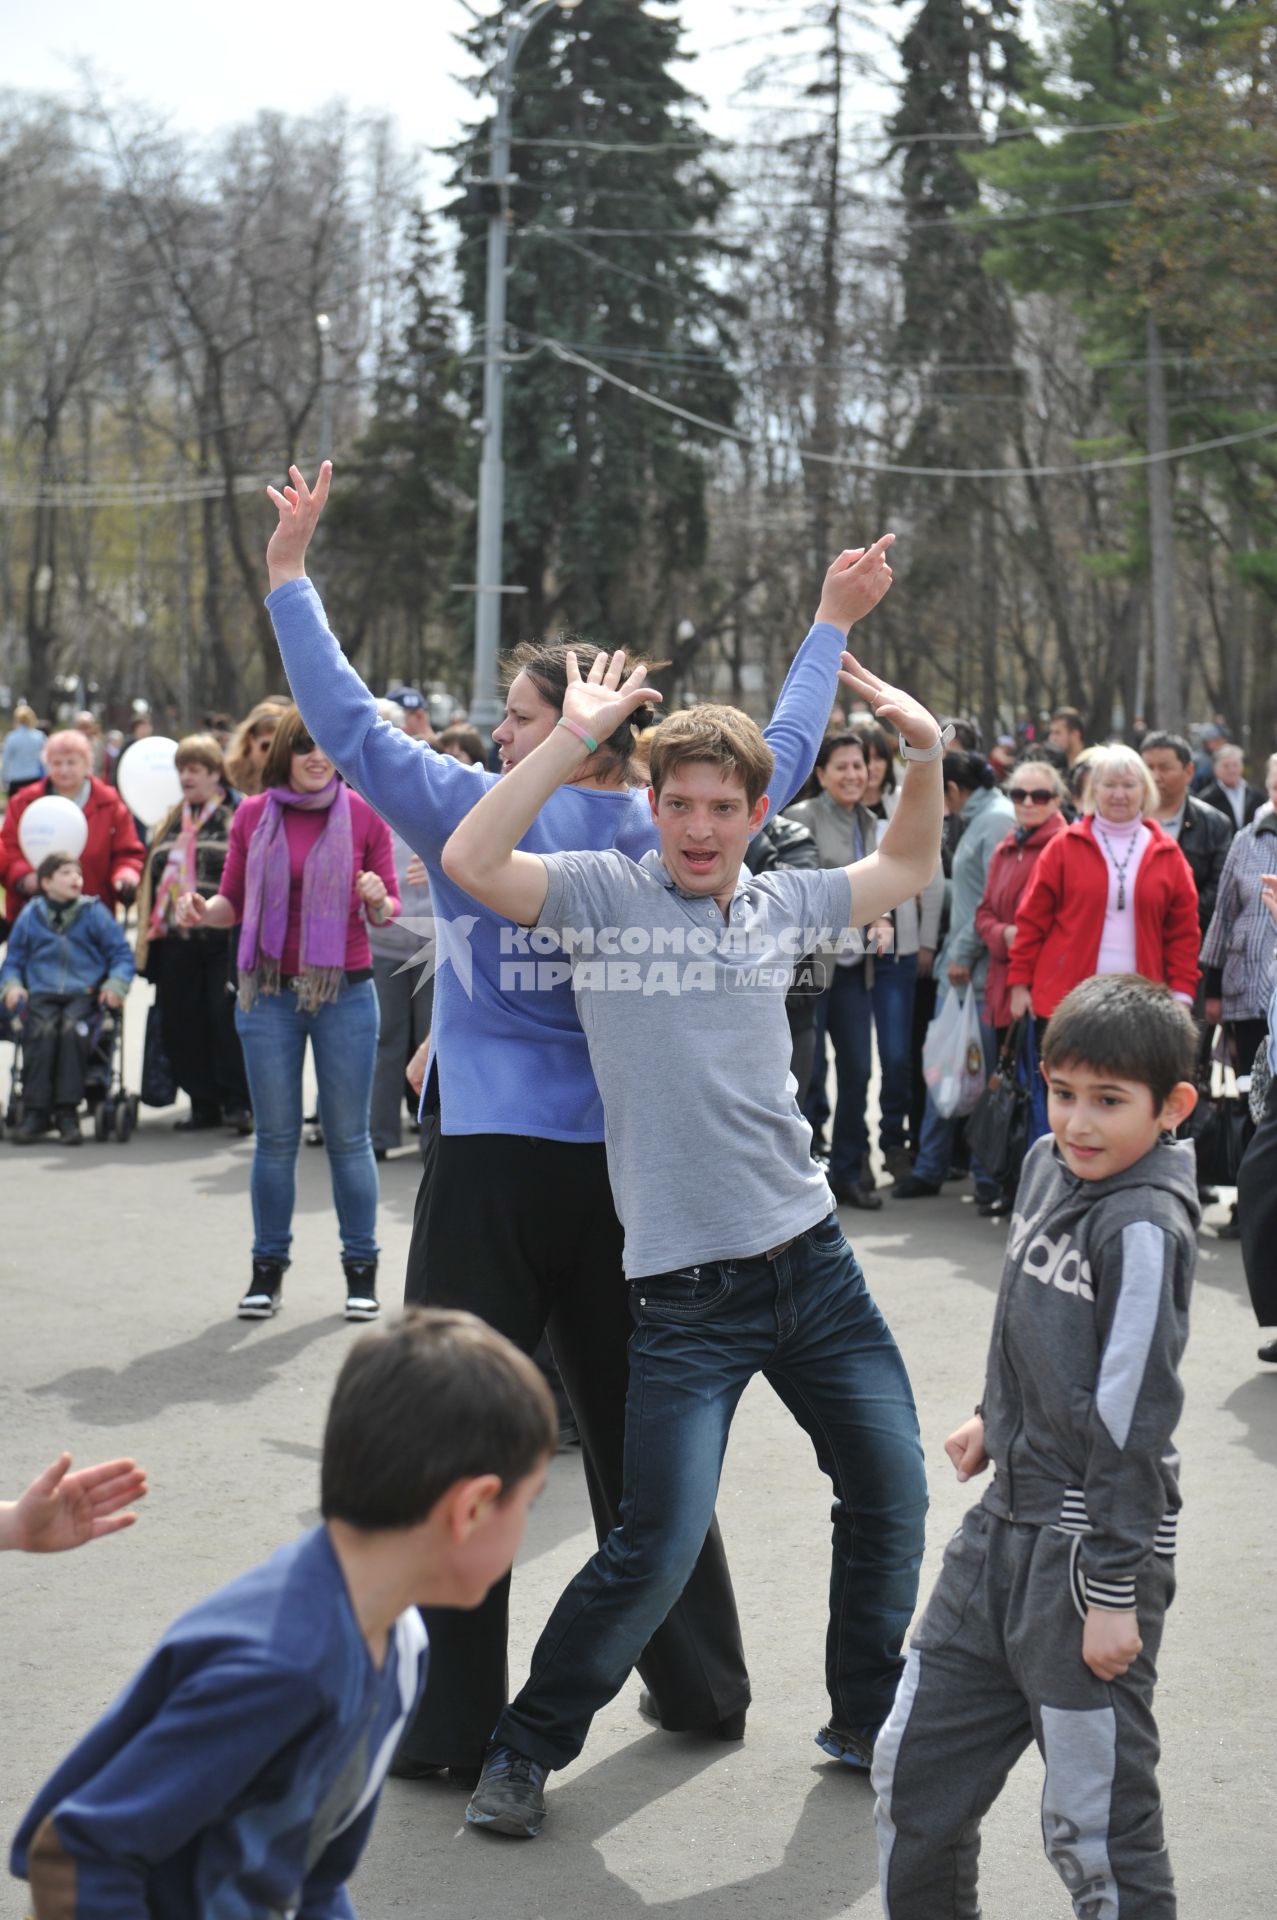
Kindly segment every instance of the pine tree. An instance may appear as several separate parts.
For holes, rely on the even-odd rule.
[[[654,17],[626,0],[592,0],[576,14],[548,16],[528,38],[519,65],[513,103],[514,148],[507,344],[518,355],[506,378],[504,573],[528,594],[505,602],[503,643],[565,623],[626,644],[644,643],[678,618],[680,580],[700,564],[706,544],[706,449],[716,437],[619,389],[597,374],[559,359],[542,343],[555,342],[665,401],[725,423],[731,419],[735,387],[724,375],[730,311],[708,272],[717,244],[707,238],[728,189],[710,163],[711,141],[690,115],[694,101],[673,74],[681,29],[676,19]],[[477,327],[484,310],[483,211],[473,202],[460,209],[463,300]],[[461,153],[461,177],[487,175],[484,125]],[[478,25],[465,37],[472,53],[486,64],[497,58],[499,31]]]
[[[961,0],[925,0],[900,42],[903,80],[899,107],[888,128],[901,165],[905,219],[897,354],[912,365],[917,414],[900,463],[951,468],[993,467],[1009,463],[1019,386],[1011,366],[1015,327],[1005,289],[983,269],[983,241],[961,223],[979,208],[980,188],[963,157],[978,150],[1021,86],[1028,55],[1018,32],[1019,0],[992,0],[980,7]],[[920,479],[901,488],[900,501],[909,517],[911,593],[917,608],[916,633],[923,650],[955,661],[953,697],[976,694],[986,732],[995,731],[998,703],[997,667],[998,617],[994,497],[988,484]],[[977,641],[978,684],[969,685],[963,654],[970,640]]]

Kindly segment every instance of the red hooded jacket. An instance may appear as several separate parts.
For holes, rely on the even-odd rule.
[[[1109,868],[1102,849],[1095,840],[1092,816],[1086,816],[1055,837],[1041,854],[1031,883],[1015,914],[1017,933],[1007,973],[1008,986],[1030,986],[1034,1015],[1048,1018],[1069,991],[1096,972],[1109,894]],[[1168,984],[1172,990],[1193,997],[1199,977],[1198,954],[1200,943],[1196,887],[1191,870],[1179,846],[1152,820],[1144,821],[1152,838],[1135,875],[1131,907],[1135,918],[1137,971],[1148,979]]]
[[[137,886],[146,857],[130,813],[121,796],[100,778],[92,777],[86,808],[87,840],[79,856],[84,878],[84,894],[97,896],[113,912],[118,884]],[[22,879],[34,870],[21,849],[18,828],[27,806],[55,791],[49,781],[43,779],[24,788],[10,800],[0,832],[0,878],[7,890],[5,914],[13,922],[31,896],[17,889]]]

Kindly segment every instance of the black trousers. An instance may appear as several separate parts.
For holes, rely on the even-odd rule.
[[[571,1144],[506,1135],[442,1136],[436,1113],[425,1118],[424,1169],[414,1220],[404,1304],[468,1308],[531,1354],[546,1328],[578,1424],[588,1493],[599,1542],[618,1524],[623,1478],[623,1439],[631,1321],[621,1263],[622,1231],[613,1206],[603,1144]],[[674,1731],[709,1728],[748,1705],[750,1695],[737,1611],[717,1522],[683,1594],[637,1665],[657,1701],[663,1725]],[[400,1759],[442,1765],[477,1766],[508,1697],[507,1648],[510,1582],[507,1577],[476,1610],[423,1609],[431,1644],[430,1674],[421,1707],[401,1746]]]
[[[1248,1144],[1238,1176],[1238,1218],[1245,1275],[1257,1323],[1262,1327],[1277,1325],[1277,1078],[1270,1083],[1263,1119]]]
[[[148,969],[156,985],[164,1046],[179,1086],[189,1097],[194,1111],[204,1116],[251,1107],[240,1041],[234,1025],[235,995],[229,990],[231,949],[228,939],[215,931],[184,939],[172,931],[149,948]]]
[[[89,1051],[88,1023],[97,996],[88,994],[36,994],[27,1003],[22,1047],[24,1111],[48,1113],[51,1108],[76,1110],[83,1098]]]

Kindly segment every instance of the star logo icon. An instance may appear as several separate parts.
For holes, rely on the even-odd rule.
[[[399,925],[422,937],[422,945],[395,970],[395,977],[419,966],[420,974],[413,988],[414,997],[449,962],[467,998],[473,999],[473,954],[470,943],[470,934],[479,921],[476,915],[459,915],[453,921],[439,915],[431,919],[401,919]]]

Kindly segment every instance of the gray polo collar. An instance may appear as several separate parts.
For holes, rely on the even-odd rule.
[[[650,848],[641,857],[639,864],[642,870],[659,881],[666,889],[677,894],[679,898],[698,904],[707,899],[717,908],[717,903],[712,896],[693,895],[679,888],[665,866],[660,851]],[[747,867],[742,863],[733,895],[733,906],[746,892],[751,876]]]

